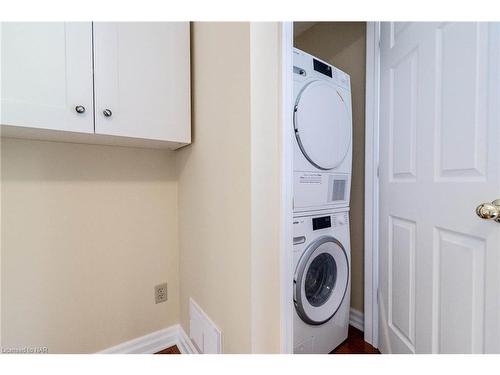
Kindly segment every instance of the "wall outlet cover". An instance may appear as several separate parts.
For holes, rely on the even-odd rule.
[[[163,284],[156,285],[154,288],[155,294],[155,302],[156,304],[160,303],[165,302],[168,300],[167,286],[167,283],[163,283]]]

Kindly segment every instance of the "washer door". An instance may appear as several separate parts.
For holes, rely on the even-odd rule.
[[[329,235],[319,238],[307,247],[298,263],[294,279],[294,302],[298,314],[304,322],[313,325],[323,324],[333,317],[340,307],[348,288],[349,272],[349,264],[345,250],[339,241]]]
[[[296,138],[300,148],[305,157],[315,166],[320,169],[329,170],[338,166],[343,160],[349,150],[351,139],[351,123],[348,108],[342,93],[333,86],[323,81],[317,80],[306,85],[297,97],[294,109],[294,125]]]

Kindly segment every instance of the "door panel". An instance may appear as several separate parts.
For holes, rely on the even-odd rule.
[[[499,25],[492,23],[417,23],[383,23],[381,29],[380,166],[380,226],[379,291],[381,299],[380,348],[382,352],[407,353],[465,353],[500,352],[500,316],[499,312],[500,289],[500,223],[482,220],[474,213],[478,204],[500,198],[500,141],[499,122],[500,92]]]
[[[435,270],[433,291],[436,295],[437,300],[435,322],[437,330],[434,334],[436,342],[434,343],[439,353],[481,353],[484,349],[484,323],[482,311],[484,307],[485,243],[483,239],[457,233],[437,227],[434,231],[435,241]]]
[[[92,24],[88,22],[72,22],[68,23],[56,22],[22,22],[18,23],[4,22],[1,27],[1,124],[88,133],[94,132],[93,111],[92,42]],[[85,113],[76,113],[75,106],[84,106]]]
[[[415,48],[395,64],[390,70],[390,124],[390,134],[392,147],[390,155],[390,159],[391,177],[393,181],[414,181],[416,177],[416,108],[417,86],[417,60],[418,56]]]
[[[95,22],[94,27],[94,36],[95,96],[96,106],[95,127],[96,133],[139,138],[174,141],[186,143],[190,143],[190,87],[189,22],[159,22],[151,23],[133,22],[109,23]],[[111,116],[107,117],[102,112],[108,108],[111,112]]]
[[[388,324],[394,334],[412,351],[414,351],[415,339],[414,335],[415,323],[415,231],[416,227],[415,222],[391,216],[389,219],[389,256],[389,276],[388,285],[390,298],[388,312]]]
[[[436,95],[436,162],[437,168],[436,179],[453,179],[457,180],[484,179],[486,170],[486,143],[487,99],[488,67],[487,62],[488,52],[487,39],[488,28],[486,24],[474,23],[448,23],[436,28],[436,75],[435,79]],[[463,46],[468,46],[465,51]]]

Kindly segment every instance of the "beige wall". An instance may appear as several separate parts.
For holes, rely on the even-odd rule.
[[[250,193],[251,189],[250,170],[250,23],[195,23],[192,27],[192,74],[193,144],[180,150],[178,155],[179,181],[180,298],[181,322],[185,331],[189,333],[189,316],[188,309],[189,297],[193,298],[218,326],[223,333],[223,349],[225,353],[245,353],[251,351],[251,295],[250,274],[251,270],[250,235]]]
[[[280,156],[279,81],[280,73],[279,50],[279,23],[195,23],[192,27],[193,144],[178,152],[179,181],[180,291],[181,322],[187,333],[189,328],[188,304],[190,296],[198,303],[223,332],[223,353],[280,352]]]
[[[280,329],[281,315],[280,280],[281,262],[280,255],[281,193],[280,178],[281,148],[280,87],[281,65],[280,27],[278,23],[251,23],[251,185],[252,209],[251,213],[252,291],[251,297],[252,305],[252,353],[280,353]]]
[[[174,155],[166,151],[8,139],[2,139],[1,160],[2,205],[1,209],[2,347],[46,346],[53,353],[73,352],[77,353],[94,352],[179,322],[177,216],[177,192]],[[169,282],[169,301],[155,306],[153,286],[164,281]]]
[[[364,137],[365,115],[365,66],[366,44],[366,22],[319,22],[295,38],[295,46],[328,62],[349,74],[351,79],[353,118],[353,169],[351,193],[351,209],[350,213],[351,229],[352,277],[351,306],[358,310],[363,311],[364,301]]]
[[[64,143],[2,139],[1,273],[2,343],[4,347],[47,346],[51,352],[93,352],[180,322],[189,333],[188,301],[191,296],[222,330],[224,353],[280,352],[280,133],[279,102],[280,56],[278,23],[193,23],[192,28],[192,72],[193,144],[176,152]],[[164,281],[169,282],[169,302],[157,305],[153,301],[153,286]]]

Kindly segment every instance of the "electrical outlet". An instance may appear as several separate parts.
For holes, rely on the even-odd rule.
[[[155,292],[155,302],[156,304],[161,303],[167,301],[168,297],[167,290],[167,283],[163,283],[163,284],[156,285],[154,288]]]

